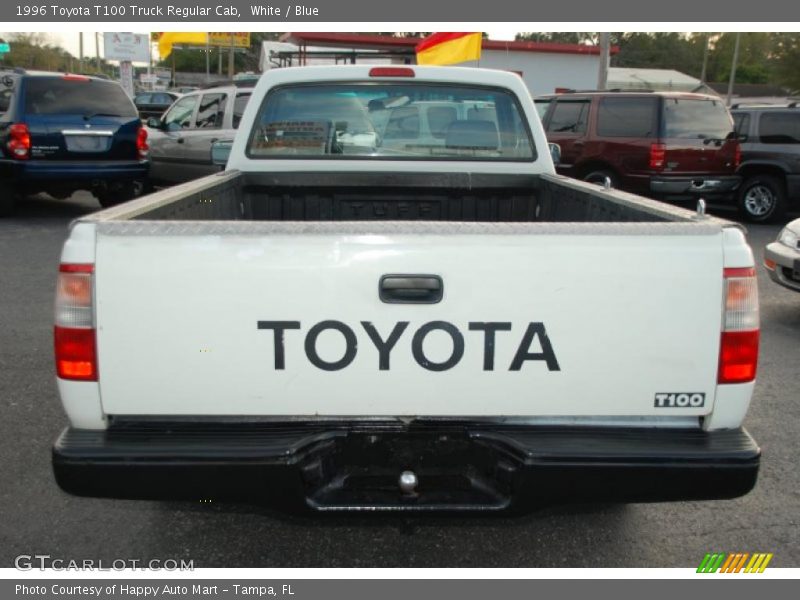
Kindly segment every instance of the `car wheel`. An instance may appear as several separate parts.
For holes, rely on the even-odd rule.
[[[782,216],[785,210],[786,200],[786,192],[784,183],[780,178],[769,175],[755,175],[745,180],[738,193],[738,207],[741,214],[747,221],[755,223],[765,223],[770,222]]]
[[[98,200],[102,207],[106,208],[117,205],[136,198],[140,196],[144,193],[146,185],[143,181],[136,180],[119,184],[113,184],[106,189],[95,191],[94,194]]]
[[[0,185],[0,218],[7,217],[13,214],[16,202],[19,195],[16,190],[8,186]]]
[[[612,172],[608,170],[598,170],[587,173],[583,178],[584,181],[604,186],[607,178],[610,182],[610,187],[615,188],[617,187],[616,175]]]

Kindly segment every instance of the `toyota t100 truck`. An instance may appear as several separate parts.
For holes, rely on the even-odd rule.
[[[275,69],[261,78],[245,111],[224,172],[152,194],[74,221],[60,260],[55,313],[55,352],[58,388],[70,423],[54,445],[53,464],[58,485],[72,494],[128,498],[240,498],[322,510],[489,510],[530,508],[544,502],[577,500],[630,501],[729,498],[747,493],[756,481],[760,450],[742,425],[753,392],[759,343],[758,301],[753,256],[739,225],[557,174],[531,95],[516,74],[481,69],[358,65]]]

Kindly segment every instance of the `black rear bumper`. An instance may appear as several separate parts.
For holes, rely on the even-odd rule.
[[[288,506],[307,506],[319,510],[476,510],[522,509],[554,501],[655,501],[732,498],[748,493],[756,482],[761,450],[744,429],[706,433],[699,430],[509,426],[481,423],[401,423],[393,422],[188,424],[159,422],[118,424],[106,431],[66,429],[52,449],[55,478],[62,489],[76,495],[125,498],[169,499],[243,499]],[[419,483],[414,493],[402,492],[397,481],[402,471],[414,471]]]

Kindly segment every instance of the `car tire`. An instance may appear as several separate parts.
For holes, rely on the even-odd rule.
[[[738,209],[743,218],[752,223],[767,223],[776,220],[782,216],[786,209],[786,188],[782,179],[772,175],[754,175],[745,180],[738,191],[737,198]]]
[[[0,218],[11,216],[14,211],[16,203],[19,197],[19,193],[13,188],[9,186],[0,184]]]
[[[599,185],[604,186],[606,179],[610,179],[610,188],[617,188],[617,178],[615,174],[609,170],[597,169],[599,170],[592,171],[583,176],[583,181]]]
[[[144,193],[146,186],[145,182],[137,180],[136,181],[126,182],[119,184],[113,184],[107,189],[95,191],[94,194],[102,207],[107,208],[132,200],[140,196]]]

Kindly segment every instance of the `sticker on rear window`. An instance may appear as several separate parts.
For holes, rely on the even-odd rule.
[[[705,406],[705,393],[655,393],[654,407],[659,408],[689,407],[696,408]]]

